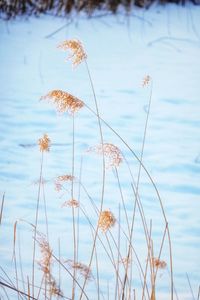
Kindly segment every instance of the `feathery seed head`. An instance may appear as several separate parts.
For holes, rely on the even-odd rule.
[[[128,258],[129,257],[125,257],[123,258],[118,262],[124,264],[125,266],[130,264],[131,262],[131,258],[130,257]]]
[[[84,102],[79,99],[76,97],[68,93],[61,90],[55,90],[51,91],[47,94],[41,97],[41,100],[45,100],[47,99],[55,104],[58,112],[61,113],[67,112],[72,115],[73,114],[79,110],[84,106]]]
[[[70,181],[72,182],[75,178],[74,176],[70,175],[62,175],[58,176],[55,180],[55,190],[59,192],[60,191],[62,190],[62,187],[65,181],[66,182]]]
[[[82,45],[80,41],[76,39],[71,39],[73,40],[68,40],[64,41],[58,45],[58,48],[65,50],[63,51],[67,51],[69,50],[71,54],[68,56],[67,60],[72,60],[72,63],[74,67],[78,65],[87,58],[87,56]]]
[[[55,189],[58,193],[59,192],[62,190],[62,184],[58,183],[60,182],[55,182]]]
[[[63,181],[61,182],[66,181],[73,181],[75,177],[71,175],[61,175],[57,177],[57,181]]]
[[[110,143],[104,143],[102,146],[101,144],[90,148],[88,151],[90,151],[94,152],[98,154],[104,154],[106,162],[106,166],[107,168],[112,167],[118,167],[122,161],[122,154],[118,147]]]
[[[76,269],[82,277],[83,276],[85,279],[90,280],[94,277],[93,276],[91,270],[88,266],[80,262],[75,262],[75,264],[73,260],[67,260],[66,262],[70,268]]]
[[[49,274],[50,274],[50,267],[52,255],[52,251],[49,245],[49,244],[46,239],[45,236],[41,235],[40,236],[38,239],[38,242],[42,256],[41,260],[38,263],[41,269],[46,275]]]
[[[46,133],[45,135],[44,133],[43,137],[38,140],[38,142],[40,149],[41,152],[47,151],[48,153],[51,143],[51,141]]]
[[[152,263],[154,266],[155,267],[160,269],[164,269],[167,265],[165,261],[163,261],[158,258],[152,258]]]
[[[143,80],[142,83],[142,87],[146,87],[145,86],[149,85],[150,81],[151,81],[151,77],[148,75],[146,75]]]
[[[62,205],[62,207],[70,206],[71,207],[75,207],[75,208],[79,207],[79,202],[77,200],[73,199],[72,199],[68,201],[65,201]]]
[[[63,294],[61,290],[57,284],[51,272],[52,256],[52,250],[45,236],[46,235],[44,235],[40,233],[37,241],[39,245],[42,256],[41,260],[38,263],[45,276],[47,284],[49,288],[50,294],[52,296],[58,296],[63,297]]]
[[[102,231],[105,232],[109,229],[115,225],[116,220],[113,214],[113,213],[108,210],[105,210],[100,213],[98,224]]]

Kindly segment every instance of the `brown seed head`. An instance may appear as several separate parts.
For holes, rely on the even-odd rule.
[[[142,82],[142,87],[144,87],[148,85],[149,85],[150,81],[151,81],[151,77],[148,75],[146,76],[145,76]]]
[[[58,193],[59,192],[62,190],[62,184],[60,184],[60,183],[55,181],[55,189]]]
[[[71,175],[61,175],[57,177],[57,181],[62,181],[60,182],[69,181],[73,181],[75,177]]]
[[[62,187],[65,181],[66,182],[70,181],[72,182],[75,178],[74,176],[70,175],[62,175],[58,176],[55,180],[55,190],[59,192],[60,191],[62,190]]]
[[[38,142],[40,149],[41,152],[48,151],[49,151],[50,145],[51,145],[51,141],[46,133],[45,135],[44,133],[43,137],[38,140]]]
[[[47,95],[41,97],[41,100],[45,100],[47,99],[55,104],[56,106],[57,111],[61,113],[68,112],[69,114],[73,114],[79,110],[84,106],[84,102],[72,95],[68,93],[61,90],[52,90],[54,91],[50,91]]]
[[[76,39],[72,39],[74,40],[68,40],[64,41],[58,45],[58,48],[62,49],[66,51],[70,51],[71,54],[68,56],[67,60],[72,60],[72,63],[74,67],[78,65],[87,58],[87,56],[82,45],[80,41]]]
[[[102,146],[101,144],[90,148],[89,151],[92,151],[97,153],[98,154],[104,154],[106,161],[106,166],[107,168],[112,167],[118,167],[122,161],[122,154],[118,147],[110,143],[104,143]]]
[[[63,294],[61,290],[57,284],[51,272],[52,258],[52,250],[45,236],[41,234],[40,234],[37,241],[39,245],[42,256],[41,260],[38,263],[38,264],[40,268],[43,272],[45,276],[48,287],[49,287],[50,295],[54,296],[52,295],[63,297]]]
[[[131,262],[131,258],[130,257],[128,258],[129,257],[125,257],[123,258],[118,262],[124,264],[125,266],[130,264]]]
[[[68,201],[65,201],[62,205],[62,207],[70,206],[71,207],[75,207],[75,208],[79,207],[79,202],[77,200],[73,199],[72,199]]]
[[[38,242],[42,256],[41,260],[38,263],[41,269],[46,275],[49,274],[50,274],[50,268],[52,255],[52,251],[49,245],[49,244],[46,239],[45,236],[41,235],[40,236],[38,239]]]
[[[102,231],[105,232],[109,229],[115,225],[116,220],[113,214],[113,213],[108,210],[105,210],[100,213],[98,224]]]
[[[89,267],[86,265],[80,262],[75,262],[71,260],[67,260],[66,262],[69,266],[69,267],[77,270],[80,274],[80,275],[84,277],[85,279],[90,280],[93,278],[92,273]]]
[[[152,263],[154,266],[155,267],[160,269],[164,269],[167,265],[165,261],[161,261],[160,259],[156,258],[152,258]]]

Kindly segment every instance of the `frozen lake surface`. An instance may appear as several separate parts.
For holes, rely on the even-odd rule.
[[[35,182],[39,178],[41,154],[38,149],[37,140],[46,132],[53,142],[49,153],[45,154],[44,161],[45,195],[47,206],[50,242],[56,254],[61,240],[61,254],[66,260],[72,258],[72,224],[71,209],[61,207],[62,203],[71,197],[55,192],[53,181],[56,176],[71,173],[72,141],[72,117],[57,114],[52,105],[38,99],[52,89],[62,89],[80,98],[90,107],[94,108],[93,96],[85,67],[83,63],[74,70],[70,62],[64,63],[67,54],[58,50],[57,45],[65,39],[80,38],[88,55],[88,62],[95,88],[101,116],[120,134],[134,151],[140,156],[143,135],[150,92],[150,87],[141,88],[142,79],[148,74],[153,80],[153,93],[143,161],[158,187],[169,223],[172,243],[174,278],[175,287],[180,300],[192,299],[186,273],[188,274],[196,299],[200,278],[200,127],[200,7],[189,5],[182,7],[174,5],[154,6],[148,10],[135,10],[128,18],[122,13],[116,16],[105,16],[88,19],[83,16],[75,17],[71,22],[63,18],[48,16],[26,18],[9,21],[0,20],[0,66],[1,87],[0,100],[1,105],[0,116],[0,156],[1,160],[0,177],[0,186],[1,196],[5,191],[5,201],[2,224],[0,228],[0,263],[15,283],[14,263],[11,263],[13,244],[13,227],[16,220],[22,219],[34,223],[38,186]],[[84,107],[75,117],[75,177],[79,177],[81,161],[82,165],[81,179],[95,202],[99,207],[101,194],[101,158],[86,152],[88,148],[100,143],[97,119]],[[155,240],[155,252],[157,256],[164,229],[163,217],[155,193],[143,170],[140,181],[139,191],[148,223],[152,220],[152,235]],[[117,217],[120,200],[120,195],[115,172],[106,169],[105,200],[104,207],[110,209]],[[31,229],[23,222],[19,222],[18,226],[24,274],[30,274],[30,253],[32,248]],[[83,215],[80,215],[80,247],[79,260],[88,265],[91,250],[90,229]],[[127,167],[124,162],[119,168],[119,175],[129,218],[133,207],[131,185]],[[103,126],[104,141],[117,145],[129,161],[135,179],[137,179],[138,164],[124,145],[109,129]],[[111,269],[105,260],[102,248],[99,252],[99,267],[102,274],[101,283],[102,293],[106,293],[109,284],[110,290],[110,298],[113,299],[113,279]],[[141,223],[137,214],[138,221],[135,225],[134,240],[144,266],[146,251]],[[169,299],[169,275],[167,269],[159,274],[157,299]],[[79,197],[91,220],[95,222],[96,217],[89,201],[83,190],[79,191],[79,184],[75,183],[75,197]],[[44,230],[45,226],[43,205],[41,200],[38,229]],[[86,287],[91,299],[96,299],[96,287],[91,281]],[[71,283],[69,277],[67,283],[63,278],[61,287],[65,286],[67,298],[71,296],[68,290]],[[163,258],[169,265],[169,254],[166,242],[163,252]],[[139,284],[138,277],[133,284],[137,291]],[[17,299],[16,295],[8,291],[10,299]],[[127,245],[121,245],[124,254]],[[122,219],[122,223],[126,229],[126,223]],[[117,228],[113,228],[113,232],[117,234]],[[4,291],[0,290],[0,299]],[[63,26],[62,30],[56,31]]]

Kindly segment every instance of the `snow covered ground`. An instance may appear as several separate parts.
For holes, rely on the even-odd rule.
[[[144,153],[144,163],[156,183],[163,201],[170,228],[172,242],[175,286],[179,300],[192,299],[186,273],[188,274],[196,299],[200,277],[199,269],[200,257],[200,108],[199,100],[200,59],[200,7],[189,5],[181,7],[172,4],[165,6],[153,6],[148,11],[136,9],[128,18],[122,13],[116,16],[95,17],[90,19],[80,16],[71,22],[65,19],[48,16],[8,21],[0,20],[0,73],[1,83],[0,102],[1,106],[0,115],[0,158],[1,162],[0,175],[0,191],[6,193],[2,225],[0,229],[0,263],[14,281],[15,276],[13,263],[11,265],[13,238],[13,225],[16,220],[23,219],[34,222],[38,186],[33,182],[39,178],[41,155],[38,150],[37,141],[44,133],[48,133],[53,143],[50,153],[45,155],[44,168],[44,176],[47,181],[45,187],[51,244],[58,253],[58,238],[62,239],[61,254],[67,252],[67,259],[72,258],[71,247],[71,211],[66,208],[61,208],[62,202],[67,201],[55,192],[52,181],[57,176],[71,172],[72,117],[57,115],[50,104],[38,99],[52,89],[63,89],[82,99],[87,105],[94,107],[92,92],[84,63],[73,70],[70,62],[64,63],[67,54],[56,49],[58,43],[66,39],[79,38],[83,43],[88,56],[88,62],[95,88],[101,115],[126,141],[139,156],[140,154],[150,89],[141,87],[141,81],[147,73],[153,78],[153,90],[151,110]],[[101,162],[99,158],[86,152],[88,148],[100,142],[97,121],[85,107],[75,118],[75,176],[79,176],[81,156],[83,157],[82,178],[94,200],[99,206],[101,189],[101,172],[97,167]],[[156,252],[163,233],[163,219],[153,188],[144,172],[141,173],[140,192],[148,222],[153,218],[153,234]],[[105,206],[118,215],[119,192],[115,174],[109,169],[106,173]],[[31,231],[22,221],[18,223],[22,249],[24,274],[30,270]],[[91,248],[87,222],[82,218],[80,236],[81,251],[78,256],[87,265]],[[122,165],[120,169],[120,178],[129,216],[131,216],[132,204],[130,181],[126,166]],[[105,140],[117,145],[125,154],[137,179],[138,165],[118,138],[103,126]],[[104,260],[104,250],[99,257],[100,270],[104,275],[101,283],[102,292],[106,292],[108,283],[111,289],[110,294],[112,300],[112,275],[110,268]],[[166,269],[159,276],[158,299],[169,299],[169,276]],[[136,247],[145,264],[146,249],[142,240],[143,234],[139,220],[135,232]],[[95,219],[94,213],[89,208],[87,197],[81,192],[83,204],[86,208],[91,219]],[[96,299],[94,286],[89,282],[87,290],[93,295],[91,299]],[[44,228],[44,216],[41,208],[39,219],[40,230]],[[166,243],[162,258],[168,261],[169,255]],[[78,184],[75,193],[78,198]],[[136,289],[139,282],[134,282]],[[55,31],[63,26],[63,30]],[[13,293],[11,298],[16,299]]]

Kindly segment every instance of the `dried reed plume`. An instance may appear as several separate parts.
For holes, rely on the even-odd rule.
[[[71,175],[61,175],[59,176],[58,176],[56,180],[59,182],[67,181],[71,181],[75,179],[75,177]]]
[[[68,201],[65,201],[62,205],[62,207],[70,206],[71,207],[75,207],[75,208],[79,207],[79,202],[77,200],[73,199],[72,199]]]
[[[49,292],[51,296],[58,296],[63,297],[63,294],[56,282],[54,278],[51,273],[52,257],[52,250],[45,236],[40,233],[38,238],[37,241],[39,245],[42,256],[41,260],[37,263],[40,267],[45,276],[46,282],[49,288]]]
[[[62,184],[58,183],[60,182],[55,182],[55,189],[58,193],[59,192],[62,190]]]
[[[158,258],[152,258],[152,262],[153,266],[157,268],[162,269],[166,268],[167,265],[165,261],[162,261]]]
[[[142,83],[142,87],[146,87],[145,86],[149,85],[150,81],[151,81],[151,77],[148,75],[146,75],[143,80]]]
[[[57,111],[60,113],[68,112],[69,114],[73,114],[79,110],[84,106],[84,102],[72,95],[68,93],[61,90],[54,90],[52,91],[51,91],[47,94],[41,97],[41,100],[49,99],[48,100],[53,102],[56,106]]]
[[[41,137],[38,141],[38,142],[40,149],[41,152],[48,151],[49,151],[51,143],[51,141],[48,136],[47,134],[44,134],[42,139]]]
[[[60,191],[62,190],[62,186],[64,182],[68,182],[68,181],[72,182],[75,178],[74,176],[70,175],[61,175],[57,177],[56,176],[55,183],[55,190],[59,192]]]
[[[68,264],[69,267],[77,270],[81,276],[82,276],[87,280],[91,280],[93,277],[92,273],[89,267],[86,265],[80,262],[75,262],[75,264],[73,260],[66,260],[68,261],[64,261]]]
[[[105,232],[109,229],[115,225],[116,220],[113,214],[113,213],[108,210],[105,210],[100,213],[98,224],[100,229],[104,232]]]
[[[118,262],[124,264],[126,267],[126,265],[130,265],[131,261],[131,258],[130,257],[128,258],[129,257],[125,257],[123,258]]]
[[[76,39],[72,39],[74,40],[69,40],[63,41],[60,45],[59,43],[58,48],[62,49],[66,51],[68,51],[68,50],[72,53],[68,56],[67,60],[72,60],[72,63],[74,67],[78,65],[87,58],[87,56],[82,45],[80,41]]]
[[[98,145],[90,148],[88,151],[92,151],[98,154],[104,154],[106,161],[106,166],[107,168],[112,167],[118,167],[122,161],[122,156],[121,152],[118,147],[110,143],[105,143],[102,145]]]

